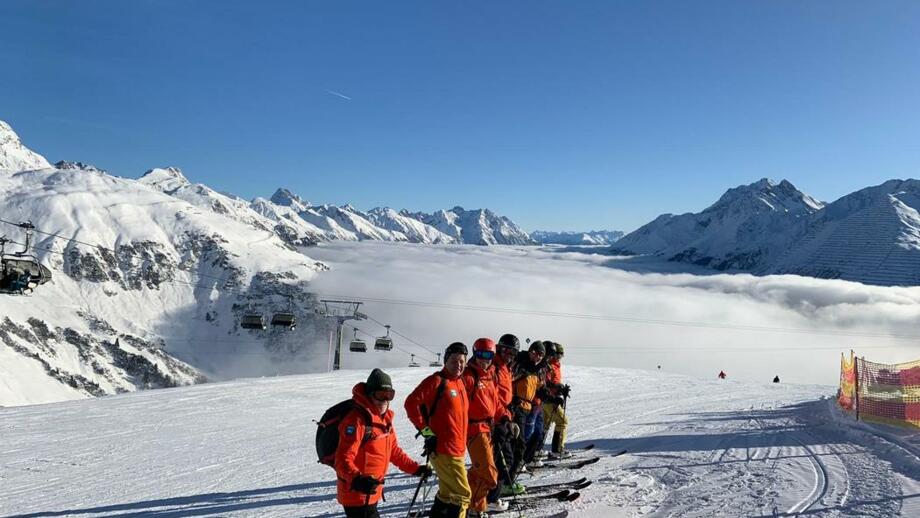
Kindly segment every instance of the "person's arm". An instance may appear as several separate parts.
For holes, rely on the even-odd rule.
[[[421,430],[427,426],[426,420],[422,412],[422,406],[430,406],[432,400],[438,384],[440,380],[437,376],[429,376],[412,391],[406,399],[404,405],[408,417],[417,430]]]
[[[407,454],[402,449],[399,445],[394,432],[393,447],[390,458],[392,464],[405,473],[412,475],[416,474],[420,466],[417,462],[416,462]]]
[[[365,434],[365,426],[357,412],[353,411],[348,414],[339,425],[339,442],[335,458],[335,469],[338,477],[344,481],[347,487],[351,487],[353,479],[361,474],[355,462]]]

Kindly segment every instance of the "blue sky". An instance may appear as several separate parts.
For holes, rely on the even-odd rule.
[[[920,2],[781,1],[419,2],[300,1],[296,2],[39,1],[7,0],[0,4],[0,118],[12,124],[27,145],[53,160],[81,160],[132,178],[152,167],[178,165],[191,180],[246,197],[267,196],[283,185],[315,203],[350,203],[363,210],[380,205],[424,211],[453,206],[489,207],[529,229],[633,229],[664,212],[698,211],[714,201],[726,188],[765,177],[788,179],[805,192],[826,201],[889,178],[920,177]]]

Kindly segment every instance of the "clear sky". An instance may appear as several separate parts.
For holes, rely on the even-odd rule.
[[[28,145],[51,160],[81,160],[123,176],[136,177],[151,167],[178,165],[191,180],[246,197],[267,196],[283,185],[315,203],[350,203],[363,210],[380,205],[427,211],[455,206],[488,207],[529,229],[633,229],[664,212],[698,211],[713,202],[726,188],[762,178],[788,179],[805,192],[825,201],[890,178],[920,177],[920,1],[596,1],[449,2],[253,1],[69,1],[5,0],[0,3],[0,118],[10,123]]]

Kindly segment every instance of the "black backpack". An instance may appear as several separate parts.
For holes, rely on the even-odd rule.
[[[334,468],[336,451],[339,443],[339,423],[353,410],[357,410],[365,422],[365,431],[362,443],[366,442],[372,438],[373,434],[371,417],[365,408],[356,404],[352,398],[340,402],[326,410],[319,421],[316,421],[318,427],[315,440],[318,462]]]

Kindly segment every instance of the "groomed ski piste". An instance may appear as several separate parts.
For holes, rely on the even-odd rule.
[[[564,374],[571,385],[569,446],[596,445],[578,458],[600,456],[600,461],[578,470],[543,470],[520,481],[533,485],[569,481],[584,477],[593,481],[573,503],[546,502],[522,512],[527,517],[552,516],[563,511],[578,517],[685,516],[827,516],[920,517],[920,461],[909,435],[890,428],[857,423],[839,413],[833,398],[836,387],[707,380],[662,372],[567,366]],[[334,471],[316,462],[313,421],[329,406],[349,396],[352,386],[366,377],[367,370],[256,379],[139,392],[86,400],[0,409],[0,517],[181,517],[192,516],[343,517],[335,498]],[[403,411],[402,399],[432,368],[391,369],[397,391],[394,407],[401,446],[418,459],[421,447]],[[391,471],[380,508],[382,516],[405,516],[417,479]],[[624,448],[627,454],[611,456]]]

